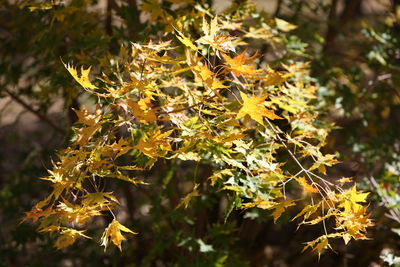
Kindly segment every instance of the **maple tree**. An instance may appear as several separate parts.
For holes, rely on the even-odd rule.
[[[335,184],[325,178],[326,168],[336,163],[335,156],[321,152],[331,126],[318,120],[318,110],[314,102],[318,85],[309,76],[308,64],[299,55],[280,62],[283,71],[273,70],[258,52],[250,53],[252,41],[261,40],[279,48],[286,33],[297,27],[281,19],[270,20],[258,13],[252,4],[234,5],[218,17],[199,4],[191,10],[190,18],[176,10],[173,16],[155,1],[145,1],[141,7],[148,16],[149,24],[163,25],[165,33],[161,41],[151,41],[122,46],[119,56],[109,58],[109,64],[102,63],[101,68],[80,66],[80,75],[72,63],[65,64],[66,69],[85,91],[97,99],[96,107],[90,112],[86,109],[74,110],[78,118],[73,127],[74,135],[69,147],[58,152],[58,160],[54,162],[48,176],[41,178],[52,182],[53,190],[49,196],[35,205],[25,218],[40,222],[39,231],[60,233],[54,246],[63,248],[73,244],[78,237],[88,238],[84,231],[93,217],[111,212],[113,219],[106,227],[101,238],[101,245],[107,248],[111,242],[121,249],[124,233],[136,234],[134,230],[121,225],[113,211],[119,204],[118,197],[101,186],[102,181],[112,178],[119,179],[137,186],[142,183],[144,188],[154,186],[143,177],[160,163],[178,165],[184,162],[194,162],[211,166],[212,172],[204,181],[193,177],[192,188],[173,209],[187,209],[194,199],[212,193],[228,199],[229,203],[225,210],[225,222],[233,210],[257,208],[270,211],[275,223],[292,206],[308,201],[303,209],[292,220],[302,219],[298,226],[320,224],[324,230],[324,235],[306,243],[305,249],[310,248],[320,255],[332,239],[342,238],[346,244],[352,239],[366,239],[366,230],[372,223],[364,205],[367,195],[354,187],[343,189],[342,184],[349,181],[344,178]],[[298,187],[303,193],[295,192]]]
[[[294,0],[256,1],[257,8],[243,0],[236,0],[227,8],[227,1],[133,0],[73,0],[69,1],[3,0],[0,9],[0,96],[1,142],[0,216],[4,226],[0,232],[0,257],[6,265],[117,265],[136,264],[141,266],[166,265],[233,266],[295,264],[349,265],[394,264],[400,262],[398,246],[399,222],[399,122],[399,1],[345,0],[310,1]],[[353,242],[368,237],[368,242]],[[377,227],[369,229],[372,219]],[[19,223],[26,211],[25,223]]]

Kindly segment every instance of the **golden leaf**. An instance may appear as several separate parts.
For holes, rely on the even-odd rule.
[[[309,184],[305,178],[303,177],[295,177],[295,180],[301,185],[304,190],[312,193],[316,193],[319,192],[318,189]]]
[[[203,84],[207,87],[211,89],[214,93],[218,94],[219,93],[214,90],[219,89],[227,88],[230,86],[225,85],[217,78],[215,73],[208,68],[207,65],[203,64],[198,58],[189,58],[188,63],[190,66],[196,77],[196,78],[200,79]]]
[[[198,48],[193,43],[190,39],[184,36],[183,33],[176,29],[175,30],[178,34],[176,36],[184,45],[196,51]]]
[[[304,217],[303,222],[307,219],[318,210],[318,209],[321,205],[321,202],[317,202],[319,203],[312,205],[308,205],[305,207],[304,207],[302,211],[298,213],[295,217],[293,217],[292,221],[299,217],[303,216]]]
[[[61,249],[67,247],[71,245],[75,242],[77,238],[80,237],[91,238],[83,234],[84,231],[81,231],[70,228],[65,228],[67,229],[62,229],[60,232],[61,236],[57,239],[55,243],[55,247],[58,249]]]
[[[181,208],[179,207],[184,206],[185,210],[187,208],[192,198],[195,197],[200,196],[199,191],[198,193],[197,189],[199,185],[200,184],[195,184],[195,185],[192,191],[186,195],[186,196],[182,198],[180,202],[176,207],[176,209]]]
[[[51,206],[50,206],[44,210],[36,206],[34,207],[33,207],[31,211],[27,212],[25,212],[25,216],[22,220],[22,222],[28,220],[28,219],[32,219],[33,222],[35,222],[41,217],[45,217],[55,213],[55,211],[53,210]]]
[[[285,73],[268,68],[267,70],[267,74],[263,78],[263,83],[265,86],[269,86],[274,85],[276,86],[281,84],[286,81],[289,77],[293,76],[293,73]]]
[[[122,232],[125,232],[133,234],[137,234],[121,224],[115,219],[108,225],[108,226],[103,233],[102,237],[101,238],[101,245],[104,246],[106,251],[108,245],[110,241],[115,245],[121,250],[122,250],[121,245],[122,241],[126,239],[125,238],[122,234]]]
[[[342,201],[339,207],[343,207],[345,210],[345,212],[356,212],[363,208],[363,206],[357,203],[364,203],[366,202],[366,198],[369,194],[369,192],[365,193],[360,192],[362,191],[357,191],[356,186],[355,184],[352,188],[339,195],[339,197]]]
[[[222,169],[224,170],[219,170],[214,172],[213,175],[208,178],[209,181],[210,179],[211,186],[215,186],[214,185],[218,179],[219,180],[223,178],[223,176],[234,176],[232,169]]]
[[[283,201],[269,208],[270,209],[274,209],[274,213],[273,211],[272,215],[274,218],[274,222],[275,224],[277,220],[282,214],[286,209],[288,207],[295,205],[295,204],[293,200],[289,200],[287,201]]]
[[[147,97],[143,99],[141,99],[137,102],[133,101],[132,99],[128,99],[127,103],[131,110],[131,112],[136,118],[138,120],[141,122],[146,124],[151,123],[157,121],[157,118],[156,109],[148,109],[151,107],[150,98],[151,97]]]
[[[220,27],[218,24],[218,18],[216,15],[213,20],[208,24],[205,18],[206,17],[203,17],[203,21],[202,28],[204,35],[196,41],[196,42],[209,45],[215,49],[218,50],[222,51],[226,51],[228,50],[233,51],[235,50],[233,45],[231,41],[235,38],[226,35],[222,33],[219,33],[220,29]]]
[[[113,196],[111,192],[93,192],[95,193],[90,193],[85,195],[83,200],[82,203],[85,206],[97,205],[101,207],[105,205],[105,206],[115,203],[119,204],[118,200]]]
[[[150,139],[146,140],[143,138],[140,139],[137,145],[136,145],[132,148],[136,148],[144,154],[152,158],[155,158],[161,156],[157,151],[162,150],[171,151],[171,147],[167,140],[165,139],[174,131],[172,130],[162,133],[161,133],[160,129],[156,128],[158,129],[150,135]]]
[[[75,122],[75,124],[84,124],[88,126],[92,126],[97,123],[100,119],[99,112],[97,112],[94,114],[90,114],[85,107],[83,107],[79,110],[77,110],[73,108],[71,109],[74,111],[78,118],[78,121]]]
[[[81,74],[80,78],[79,76],[76,69],[68,64],[66,66],[64,63],[64,65],[69,72],[73,77],[82,87],[92,89],[97,89],[97,87],[91,83],[89,79],[89,75],[91,68],[90,66],[88,69],[84,69],[82,65],[81,68]]]
[[[316,239],[306,243],[306,245],[303,249],[304,252],[308,247],[312,249],[313,251],[316,250],[317,250],[318,256],[319,259],[321,254],[321,253],[324,249],[328,247],[331,248],[331,247],[328,241],[328,235],[324,235]]]
[[[267,118],[272,120],[277,119],[283,119],[272,112],[272,111],[265,108],[262,103],[263,103],[266,98],[267,97],[255,97],[257,96],[248,97],[245,93],[241,92],[240,93],[243,101],[243,105],[241,109],[239,111],[236,117],[236,119],[240,119],[246,115],[248,114],[250,117],[259,123],[263,125],[264,124],[263,119],[263,117],[267,117]]]
[[[240,76],[238,75],[253,76],[258,76],[263,72],[260,70],[255,70],[254,68],[254,64],[256,64],[252,61],[258,57],[258,53],[255,54],[251,57],[247,58],[245,57],[247,50],[244,50],[241,54],[233,58],[229,57],[228,55],[222,54],[222,56],[226,62],[230,70],[234,74]]]

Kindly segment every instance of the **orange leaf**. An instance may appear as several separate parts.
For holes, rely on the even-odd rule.
[[[261,74],[261,70],[255,70],[254,67],[254,59],[258,57],[258,53],[254,54],[252,57],[246,58],[245,55],[247,50],[244,50],[242,53],[234,58],[230,58],[228,55],[222,54],[222,56],[226,62],[233,74],[238,75],[240,75],[257,76]]]

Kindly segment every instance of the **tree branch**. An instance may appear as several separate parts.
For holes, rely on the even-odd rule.
[[[9,90],[5,88],[4,89],[4,90],[14,101],[18,103],[26,109],[35,115],[40,119],[45,122],[55,130],[61,134],[65,135],[66,133],[66,131],[62,128],[57,125],[47,117],[38,111],[34,109],[17,95]]]
[[[273,17],[275,17],[279,16],[283,2],[283,0],[278,0],[277,3],[277,4]]]

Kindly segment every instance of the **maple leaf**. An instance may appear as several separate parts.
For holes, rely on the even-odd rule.
[[[242,208],[246,208],[245,209],[253,207],[257,207],[259,208],[268,210],[269,209],[273,209],[276,205],[277,203],[267,200],[265,200],[258,195],[257,195],[255,200],[254,202],[246,203],[242,204]]]
[[[132,149],[132,148],[127,141],[122,138],[117,142],[115,142],[109,147],[112,149],[114,156],[115,159],[125,154]]]
[[[171,151],[171,148],[166,138],[174,131],[172,130],[162,133],[158,127],[157,130],[152,132],[152,133],[149,140],[144,140],[144,138],[141,138],[138,143],[138,144],[133,147],[134,148],[138,149],[140,151],[144,154],[152,158],[155,158],[161,156],[158,152],[159,149],[164,150]]]
[[[108,206],[106,205],[112,204],[112,202],[119,204],[118,200],[109,192],[93,192],[95,193],[90,193],[84,196],[84,199],[82,203],[84,206],[97,205],[101,207],[104,206]]]
[[[100,119],[100,114],[101,113],[97,112],[94,114],[90,114],[85,107],[83,107],[79,110],[72,108],[72,109],[75,113],[77,115],[78,119],[75,123],[76,124],[84,124],[88,126],[92,126],[96,124]]]
[[[199,59],[195,58],[196,59],[190,58],[189,63],[190,66],[196,77],[200,79],[206,87],[211,89],[215,94],[219,95],[219,93],[215,90],[218,89],[228,88],[229,86],[223,84],[222,81],[217,78],[215,73],[208,68],[207,65],[201,63]]]
[[[199,161],[203,159],[198,155],[200,154],[193,152],[192,152],[183,152],[176,154],[179,159],[184,160]]]
[[[91,83],[89,79],[89,75],[91,68],[90,66],[88,69],[84,69],[82,65],[81,68],[81,74],[80,78],[79,76],[76,69],[68,64],[64,64],[64,65],[69,72],[73,77],[82,87],[90,89],[97,89],[97,87]]]
[[[302,251],[304,251],[308,248],[310,248],[314,251],[315,250],[317,250],[318,256],[318,258],[320,258],[321,253],[324,249],[328,247],[331,248],[330,244],[329,246],[328,236],[326,235],[324,235],[316,239],[306,243],[306,245],[303,249]]]
[[[234,38],[223,34],[221,33],[217,34],[220,30],[220,26],[218,24],[218,18],[216,15],[213,20],[208,24],[204,16],[203,19],[202,29],[205,35],[198,39],[196,42],[209,45],[215,49],[217,50],[224,51],[231,50],[229,51],[234,51],[234,47],[231,42]]]
[[[263,72],[260,70],[255,70],[254,68],[255,63],[252,61],[258,57],[258,53],[255,54],[251,57],[246,58],[245,56],[247,51],[247,49],[245,49],[241,54],[233,58],[229,57],[228,55],[222,54],[222,56],[226,62],[230,70],[234,74],[240,76],[238,75],[253,76],[258,76]]]
[[[321,202],[319,202],[313,205],[308,205],[305,207],[304,207],[302,211],[298,213],[295,217],[292,218],[292,221],[299,217],[303,216],[303,222],[307,219],[318,210],[318,209],[321,205]],[[299,225],[300,227],[300,224]]]
[[[318,169],[321,173],[326,174],[326,170],[325,166],[331,166],[334,164],[338,163],[339,162],[335,159],[336,155],[332,154],[321,155],[323,154],[321,153],[317,153],[317,160],[309,169],[310,171],[316,169]]]
[[[90,238],[90,237],[83,234],[84,231],[81,231],[70,228],[65,228],[60,231],[61,236],[57,239],[55,243],[55,247],[58,249],[61,249],[67,247],[71,245],[75,242],[78,237],[83,237],[91,239]]]
[[[32,219],[33,222],[35,222],[40,218],[46,216],[48,216],[55,213],[51,206],[50,206],[44,210],[36,206],[34,207],[33,207],[31,211],[27,212],[25,212],[25,216],[22,220],[22,222],[28,220],[28,219]]]
[[[179,207],[184,206],[185,210],[187,208],[192,198],[195,197],[200,196],[199,191],[198,193],[197,189],[199,185],[200,184],[195,184],[195,185],[192,191],[186,195],[186,196],[182,198],[180,203],[176,206],[176,209],[181,208]]]
[[[175,30],[178,34],[176,36],[179,40],[180,41],[186,46],[196,51],[198,49],[189,38],[185,37],[183,33],[176,29]]]
[[[268,67],[266,75],[263,78],[263,83],[265,86],[269,86],[274,85],[274,86],[279,85],[286,81],[289,77],[293,76],[293,73],[288,72],[288,73],[277,71]]]
[[[312,193],[316,193],[319,192],[318,189],[309,184],[305,178],[303,177],[295,177],[295,180],[301,185],[304,190]]]
[[[152,105],[150,101],[151,101],[150,97],[146,97],[141,99],[137,102],[131,99],[128,99],[127,104],[130,108],[132,113],[140,122],[148,124],[149,123],[155,122],[157,119],[156,109],[150,109]]]
[[[103,234],[101,238],[101,245],[105,247],[105,251],[106,251],[107,247],[110,242],[110,241],[115,245],[121,250],[122,250],[121,245],[122,241],[126,239],[125,238],[122,234],[122,232],[125,232],[133,234],[137,234],[121,224],[115,219],[113,219],[113,220],[108,226],[103,233]]]
[[[278,219],[286,209],[288,207],[295,205],[294,201],[293,200],[289,200],[287,201],[283,201],[269,208],[270,209],[274,209],[274,211],[272,214],[272,215],[274,218],[274,222],[275,224]]]
[[[74,111],[78,117],[78,121],[74,124],[83,124],[88,127],[79,128],[75,128],[75,131],[77,135],[76,137],[75,144],[82,146],[84,146],[96,132],[100,129],[102,125],[99,123],[101,116],[101,111],[97,106],[95,113],[93,114],[88,113],[86,109],[84,107],[80,110],[75,110],[74,108]]]
[[[86,145],[93,135],[100,129],[102,125],[100,124],[95,124],[95,125],[83,128],[77,129],[76,128],[77,138],[75,144],[82,146]]]
[[[349,212],[351,213],[352,211],[356,212],[363,208],[363,206],[357,203],[364,203],[366,202],[366,198],[369,194],[369,192],[364,193],[359,191],[357,191],[356,186],[355,184],[351,189],[346,191],[342,194],[339,195],[339,197],[342,201],[342,202],[339,206],[339,207],[343,207],[345,210],[345,212]]]
[[[271,30],[265,27],[256,29],[257,28],[251,27],[250,27],[248,32],[244,35],[244,37],[249,38],[258,39],[262,39],[267,40],[274,36],[274,35]]]
[[[222,179],[224,175],[225,176],[230,176],[230,177],[234,176],[232,169],[222,169],[224,170],[215,171],[212,176],[211,176],[207,179],[210,180],[211,185],[213,186],[216,182],[218,180]]]
[[[263,103],[266,98],[266,96],[262,97],[255,97],[257,96],[248,97],[245,93],[241,92],[240,93],[241,97],[243,101],[243,105],[241,109],[239,111],[236,117],[236,119],[240,119],[246,115],[248,115],[253,119],[259,123],[263,125],[264,124],[263,119],[263,117],[267,117],[269,119],[273,120],[278,119],[282,119],[282,118],[273,113],[271,110],[266,109],[262,103]]]

